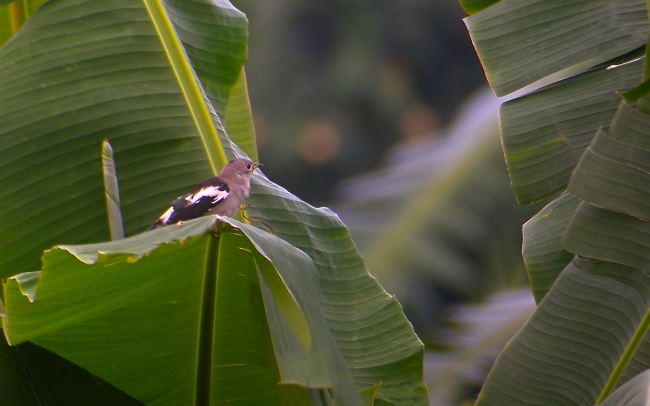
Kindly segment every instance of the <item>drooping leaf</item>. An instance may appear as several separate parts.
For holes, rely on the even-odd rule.
[[[378,396],[402,404],[426,404],[426,389],[420,380],[404,382],[403,376],[418,376],[422,368],[423,347],[419,340],[414,340],[413,328],[406,320],[396,299],[388,295],[368,273],[363,262],[346,229],[335,214],[324,208],[315,208],[301,201],[263,178],[257,178],[251,189],[256,202],[247,211],[250,218],[259,218],[272,225],[276,235],[305,252],[312,258],[318,270],[321,303],[331,332],[336,340],[358,388],[366,388],[382,381]],[[359,346],[349,346],[352,339]]]
[[[9,311],[4,321],[4,331],[14,345],[30,340],[65,357],[145,403],[154,401],[181,404],[237,399],[241,404],[277,402],[276,382],[297,384],[303,387],[332,388],[342,401],[354,405],[357,394],[346,367],[328,330],[319,302],[312,300],[318,295],[316,267],[305,254],[269,234],[248,228],[245,233],[221,223],[215,237],[215,220],[206,218],[115,242],[82,246],[63,246],[52,249],[44,256],[44,266],[34,301],[24,296],[21,278],[7,280],[4,293]],[[301,339],[307,333],[308,340]]]

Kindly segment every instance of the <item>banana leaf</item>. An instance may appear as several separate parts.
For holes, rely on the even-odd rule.
[[[644,108],[648,91],[641,85],[648,76],[647,57],[643,51],[649,34],[646,2],[640,0],[577,2],[504,0],[466,19],[466,21],[492,88],[498,94],[517,92],[501,108],[502,143],[515,193],[522,204],[554,198],[524,226],[523,255],[538,308],[523,328],[501,352],[479,396],[477,405],[500,404],[618,404],[624,400],[642,403],[645,396],[640,389],[650,367],[648,330],[650,319],[647,305],[650,291],[650,243],[647,157],[650,150],[647,137],[650,120]]]
[[[266,262],[251,277],[271,292],[234,298],[205,296],[206,291],[218,292],[217,287],[187,271],[186,263],[166,257],[174,247],[185,252],[178,257],[204,264],[213,256],[231,259],[224,264],[235,279],[239,257],[252,249],[244,244],[226,244],[225,251],[210,248],[216,241],[203,221],[204,229],[187,238],[178,236],[196,229],[188,227],[141,234],[176,196],[219,171],[234,156],[257,156],[243,68],[246,57],[247,19],[227,1],[111,1],[55,0],[43,4],[0,52],[0,194],[5,204],[0,219],[0,275],[5,281],[5,334],[14,346],[7,349],[8,356],[21,359],[19,352],[33,354],[33,342],[62,357],[45,381],[75,367],[98,383],[96,397],[115,387],[112,399],[125,394],[142,403],[192,398],[199,403],[245,402],[260,392],[286,403],[289,398],[317,404],[338,398],[361,403],[358,393],[382,382],[374,397],[399,404],[426,404],[426,390],[421,380],[423,348],[394,298],[386,294],[368,272],[345,227],[332,212],[307,205],[259,173],[253,179],[248,216],[268,223],[277,237],[308,264],[300,270],[312,275],[318,291],[298,306],[305,315],[310,303],[319,308],[328,333],[312,333],[312,351],[329,335],[335,346],[325,357],[339,370],[313,363],[308,385],[280,367],[264,366],[262,387],[249,388],[247,374],[216,374],[217,365],[230,365],[228,355],[213,353],[198,361],[199,354],[209,354],[215,342],[246,342],[246,334],[235,334],[238,324],[250,325],[286,312],[271,285],[284,286],[265,277]],[[109,237],[102,183],[100,145],[107,138],[113,146],[127,245],[141,239],[149,242],[115,249],[103,246]],[[48,401],[46,392],[33,383],[35,374],[16,361],[14,368],[4,372],[20,380],[34,402]],[[287,350],[262,331],[257,331],[271,357],[257,350],[244,354],[245,365],[278,357]],[[308,349],[308,340],[290,317],[279,333]],[[145,265],[158,256],[157,279],[124,270]],[[218,337],[204,320],[223,320],[234,335]],[[292,357],[290,373],[303,373],[310,357]],[[179,336],[199,339],[190,346],[161,348]],[[115,254],[89,259],[84,252],[105,250]],[[137,346],[148,361],[130,359],[129,352]],[[290,291],[301,277],[295,274],[284,282]],[[249,305],[257,309],[241,316],[235,307]],[[184,365],[183,376],[168,371],[172,364]],[[90,273],[88,281],[69,279],[74,273]],[[156,296],[147,302],[138,301],[138,291]],[[131,380],[130,374],[141,374],[140,363],[150,376]],[[108,263],[116,264],[115,275],[104,275]],[[321,379],[324,375],[339,377],[340,384]],[[154,330],[158,336],[148,345],[144,340]],[[273,266],[287,269],[284,256]],[[154,235],[167,239],[154,248]],[[173,322],[183,315],[189,318],[183,325]],[[213,377],[231,381],[214,386]],[[185,308],[172,318],[174,306]],[[127,334],[125,328],[143,328]],[[278,300],[278,308],[265,306]],[[112,339],[116,346],[102,346]]]

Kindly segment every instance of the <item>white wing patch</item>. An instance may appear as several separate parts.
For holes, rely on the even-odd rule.
[[[167,224],[168,221],[174,211],[174,207],[172,206],[173,207],[169,207],[167,211],[161,215],[158,221],[159,223],[163,224]]]
[[[211,203],[214,205],[219,201],[224,199],[229,195],[229,191],[221,189],[219,187],[211,186],[202,188],[193,194],[188,195],[185,199],[190,204],[194,204],[199,200],[204,197],[208,197],[212,199]]]

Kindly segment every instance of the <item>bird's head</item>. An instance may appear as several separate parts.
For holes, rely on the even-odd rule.
[[[243,176],[247,178],[251,177],[255,169],[264,165],[259,163],[255,163],[248,159],[244,158],[239,158],[229,162],[224,169],[224,173],[226,171],[230,172],[239,176]]]

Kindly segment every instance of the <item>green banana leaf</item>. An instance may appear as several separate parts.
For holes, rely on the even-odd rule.
[[[482,63],[489,83],[498,96],[509,94],[554,74],[563,74],[564,70],[583,63],[587,67],[610,60],[645,45],[648,27],[644,0],[595,0],[587,1],[583,0],[568,2],[561,0],[502,0],[497,3],[466,19],[466,24],[472,34],[472,39]]]
[[[0,191],[5,206],[0,215],[0,277],[5,279],[5,333],[16,347],[7,348],[8,357],[37,357],[30,339],[69,361],[52,359],[65,369],[53,369],[43,383],[70,369],[88,368],[101,393],[115,387],[112,398],[129,395],[144,403],[164,399],[237,400],[244,404],[259,392],[274,391],[276,398],[318,403],[330,398],[358,400],[358,393],[381,383],[374,398],[398,404],[426,404],[426,390],[422,382],[423,348],[395,299],[387,294],[368,273],[345,227],[330,210],[310,207],[259,173],[253,178],[248,216],[269,223],[276,236],[307,255],[319,289],[294,312],[285,309],[273,288],[284,285],[268,278],[268,263],[257,270],[272,293],[239,298],[216,297],[244,307],[263,298],[267,319],[282,314],[293,314],[278,333],[308,349],[308,340],[294,322],[311,304],[320,308],[328,334],[311,333],[314,352],[330,361],[330,368],[320,371],[321,364],[309,364],[310,357],[291,357],[290,365],[280,365],[273,382],[264,371],[265,387],[252,390],[238,374],[214,374],[214,365],[197,362],[197,355],[210,352],[212,340],[238,343],[253,338],[239,335],[219,337],[203,324],[190,330],[174,322],[173,311],[196,320],[211,320],[203,311],[211,311],[231,329],[261,320],[259,313],[240,314],[207,301],[200,286],[217,287],[184,273],[186,263],[160,260],[164,253],[177,246],[186,260],[205,261],[199,242],[215,241],[205,228],[182,244],[176,233],[190,232],[190,226],[139,235],[174,198],[219,170],[228,159],[244,155],[255,157],[254,135],[242,64],[246,58],[246,17],[226,1],[109,1],[55,0],[45,3],[0,51]],[[91,251],[108,238],[100,155],[102,139],[109,139],[114,151],[127,244],[159,235],[168,242],[155,249],[144,243],[134,255],[128,247],[114,252],[126,268],[137,267],[160,255],[156,274],[167,275],[153,281],[132,271],[103,285],[91,279],[79,290],[63,269],[75,272],[112,263],[112,256],[79,262],[68,253]],[[162,379],[151,385],[129,379],[135,360],[126,360],[121,371],[114,355],[123,355],[136,347],[144,354],[155,355],[147,372]],[[156,283],[176,278],[174,294],[185,298],[175,302],[171,291],[164,291],[149,302],[138,302],[134,290],[154,295]],[[16,377],[28,388],[36,376],[22,361],[3,373]],[[161,351],[162,343],[185,333],[197,335],[200,343]],[[154,318],[137,318],[140,333],[123,330],[135,323],[120,307],[132,305]],[[246,251],[233,243],[218,256],[231,257],[230,269]],[[190,365],[190,375],[165,375],[163,365]],[[309,370],[318,372],[310,390],[295,375]],[[144,328],[153,328],[159,334],[149,346],[126,338],[145,340]],[[295,273],[283,283],[293,292],[301,278]],[[288,350],[273,340],[273,356],[278,359]],[[31,400],[49,400],[43,390],[32,388]],[[328,353],[319,343],[331,335],[335,348]],[[262,352],[244,354],[255,361],[270,359]],[[79,332],[97,340],[66,341]],[[231,381],[226,385],[211,386],[210,376]],[[287,270],[288,259],[283,256],[272,265]],[[341,380],[339,386],[321,377],[326,375]],[[107,320],[100,318],[112,307],[115,313]],[[214,356],[228,364],[227,353]],[[117,347],[103,348],[105,341],[115,342]],[[48,293],[48,278],[57,287]],[[22,295],[35,293],[34,303]],[[107,322],[120,320],[106,332]],[[70,315],[72,303],[79,312]],[[266,305],[278,301],[279,309]],[[88,325],[102,329],[89,332]],[[102,271],[93,276],[102,281]],[[197,296],[187,297],[192,288]]]
[[[279,375],[280,384],[311,388],[336,388],[335,397],[344,404],[361,403],[349,373],[323,318],[322,310],[313,299],[318,296],[317,272],[313,262],[301,251],[268,233],[233,221],[216,223],[213,217],[187,222],[181,227],[170,227],[115,242],[76,246],[59,246],[45,252],[37,287],[32,282],[31,273],[11,277],[4,286],[5,304],[9,310],[4,322],[4,332],[12,345],[29,340],[64,357],[147,404],[197,404],[234,399],[241,404],[279,404],[275,375]],[[275,269],[273,262],[283,265]]]
[[[562,273],[526,325],[500,355],[491,372],[476,404],[595,404],[616,366],[627,350],[646,313],[645,303],[650,297],[650,279],[645,272],[615,264],[580,259],[576,259]],[[513,377],[513,371],[523,374],[521,378]]]
[[[624,399],[645,399],[639,391],[650,365],[648,328],[650,320],[647,304],[650,292],[650,212],[648,195],[650,145],[647,140],[650,120],[633,102],[620,99],[619,94],[639,86],[648,75],[646,57],[637,49],[645,45],[649,34],[646,1],[601,1],[589,2],[531,1],[504,0],[466,19],[489,80],[496,94],[520,92],[501,107],[502,142],[513,186],[520,202],[527,203],[555,198],[524,226],[523,254],[532,289],[539,306],[531,318],[500,354],[479,396],[477,405],[527,404],[617,404]],[[542,79],[534,91],[524,87]],[[640,89],[637,96],[646,97]]]
[[[611,66],[602,66],[527,95],[504,103],[500,111],[503,147],[514,190],[520,204],[528,204],[555,196],[565,190],[574,168],[598,128],[608,126],[615,113],[620,99],[615,92],[633,88],[640,83],[644,60],[635,59],[627,63]]]
[[[500,0],[458,0],[466,13],[470,15],[474,14],[493,4],[498,2]]]
[[[573,259],[573,254],[563,249],[562,238],[567,225],[579,203],[578,199],[568,193],[564,193],[544,208],[532,218],[524,224],[523,233],[526,237],[526,244],[524,244],[522,252],[532,291],[537,302],[541,301],[563,269]]]
[[[54,404],[88,404],[109,406],[114,405],[141,405],[143,404],[94,375],[51,352],[30,342],[11,347],[4,340],[0,340],[0,377],[2,384],[2,390],[0,399],[4,405],[41,405],[47,402]]]

